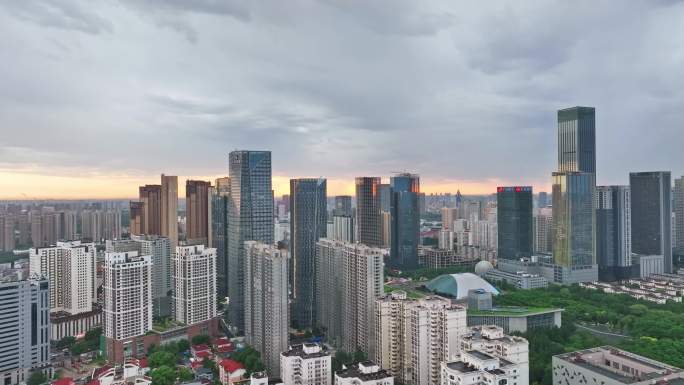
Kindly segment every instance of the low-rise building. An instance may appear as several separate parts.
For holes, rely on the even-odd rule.
[[[604,346],[553,356],[552,361],[553,384],[576,385],[599,384],[606,385],[624,385],[677,384],[684,383],[684,370],[610,346]]]
[[[485,278],[490,281],[503,281],[512,285],[519,289],[532,289],[548,287],[548,280],[544,277],[540,275],[527,273],[522,271],[516,272],[508,272],[496,269],[491,269],[485,273]]]
[[[491,294],[481,290],[471,290],[468,294],[468,301],[467,322],[468,326],[495,325],[503,328],[505,333],[519,332],[523,333],[529,330],[540,328],[560,327],[563,309],[551,308],[539,308],[506,306],[504,307],[492,306],[491,298]]]
[[[443,362],[441,365],[441,385],[527,385],[527,382],[522,382],[524,373],[528,371],[526,364],[520,364],[476,350],[462,352],[460,360],[449,362]]]
[[[382,370],[378,365],[370,361],[366,361],[350,365],[335,373],[334,385],[394,385],[394,378],[386,370]]]
[[[246,372],[244,366],[240,363],[234,360],[230,359],[225,359],[220,362],[219,367],[219,375],[220,381],[222,385],[232,385],[245,379]]]
[[[330,385],[332,380],[331,354],[320,345],[312,343],[305,343],[290,346],[289,350],[281,353],[281,379],[284,385]]]

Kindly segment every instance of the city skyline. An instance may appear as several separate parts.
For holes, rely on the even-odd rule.
[[[684,14],[682,3],[633,1],[617,10],[611,2],[581,6],[559,3],[536,5],[522,2],[473,5],[424,2],[398,2],[385,14],[381,5],[319,3],[264,6],[248,3],[173,2],[157,7],[147,3],[125,2],[119,5],[65,1],[57,2],[8,2],[0,6],[0,23],[5,34],[0,50],[3,55],[0,124],[4,131],[0,146],[0,198],[133,198],[137,187],[155,181],[160,172],[208,181],[227,174],[227,153],[234,149],[263,149],[273,151],[275,193],[286,193],[289,178],[326,177],[330,194],[352,193],[354,176],[390,175],[397,169],[419,174],[424,192],[493,193],[498,185],[532,185],[535,191],[549,191],[555,156],[555,110],[580,104],[596,107],[597,169],[597,184],[606,185],[627,184],[629,171],[671,170],[673,177],[684,174],[681,151],[682,87],[680,76],[682,43],[670,26]],[[618,22],[637,18],[642,21],[636,26]],[[642,135],[645,126],[652,135]]]

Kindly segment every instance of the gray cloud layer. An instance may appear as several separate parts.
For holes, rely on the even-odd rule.
[[[577,104],[597,107],[598,183],[626,183],[629,170],[670,169],[676,175],[684,173],[684,3],[671,1],[609,1],[481,2],[476,6],[454,1],[290,1],[283,2],[158,0],[109,2],[59,0],[2,2],[0,8],[0,163],[11,168],[30,164],[63,170],[85,167],[101,171],[209,175],[227,173],[227,152],[237,148],[272,149],[275,171],[283,175],[345,177],[364,174],[388,175],[393,170],[409,169],[431,179],[548,181],[555,166],[555,110]]]

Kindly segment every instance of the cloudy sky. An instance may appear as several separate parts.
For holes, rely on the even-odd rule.
[[[292,1],[144,0],[118,1],[24,0],[0,2],[0,198],[45,197],[133,197],[140,183],[157,183],[160,173],[207,179],[227,175],[227,153],[234,149],[267,149],[273,152],[274,187],[283,194],[289,177],[328,177],[330,193],[351,192],[354,175],[388,176],[403,169],[421,174],[423,191],[492,192],[497,184],[532,184],[537,190],[549,188],[550,174],[556,166],[556,109],[584,104],[597,107],[597,176],[599,184],[626,184],[629,171],[672,170],[673,176],[684,174],[684,2],[671,1],[424,1]]]

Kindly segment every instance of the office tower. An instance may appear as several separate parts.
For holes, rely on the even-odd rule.
[[[347,195],[341,195],[339,196],[335,196],[335,206],[333,210],[333,216],[353,216],[352,209],[352,197]]]
[[[553,224],[552,209],[548,207],[539,210],[538,214],[534,218],[534,253],[551,254],[553,249],[553,237],[552,228]]]
[[[28,280],[20,280],[0,281],[0,309],[2,309],[2,334],[0,340],[0,379],[3,385],[10,385],[25,384],[29,378],[31,371],[49,369],[50,363],[50,318],[47,314],[49,310],[49,284],[46,278],[36,278]]]
[[[595,183],[594,174],[578,172],[564,172],[560,173],[553,173],[553,205],[552,209],[554,238],[553,247],[553,259],[560,273],[556,275],[556,282],[567,284],[571,283],[596,281],[598,277],[598,269],[596,264],[595,241],[595,221],[594,198]]]
[[[228,233],[229,238],[228,243],[228,290],[229,300],[228,317],[230,324],[240,330],[244,330],[244,272],[245,266],[244,241],[257,241],[269,245],[273,244],[274,238],[273,207],[273,198],[271,178],[271,153],[267,151],[234,151],[229,154],[230,198]]]
[[[491,325],[484,326],[473,326],[469,327],[465,335],[461,336],[460,348],[461,352],[479,352],[482,354],[475,354],[481,358],[487,358],[487,356],[498,359],[500,364],[505,362],[518,365],[517,372],[512,373],[514,368],[509,367],[507,373],[501,373],[501,367],[499,371],[493,370],[493,373],[505,375],[514,375],[514,383],[523,384],[529,384],[529,344],[526,339],[518,336],[510,336],[505,334],[502,327]]]
[[[211,247],[216,248],[217,252],[217,286],[218,294],[221,299],[225,298],[228,294],[228,287],[227,283],[228,275],[228,216],[230,193],[230,178],[226,177],[216,179],[216,186],[212,191],[212,243]]]
[[[391,212],[381,211],[381,247],[386,248],[391,247],[392,227],[392,217]]]
[[[173,269],[172,278],[174,290],[173,295],[173,313],[176,320],[186,325],[192,325],[207,321],[217,316],[216,305],[216,249],[207,248],[203,245],[193,245],[191,246],[178,246],[173,257]]]
[[[338,385],[394,385],[394,378],[385,370],[380,368],[380,366],[370,361],[363,361],[365,362],[354,363],[335,373],[335,384]]]
[[[354,221],[352,216],[333,216],[332,221],[332,232],[328,234],[328,238],[339,241],[353,243],[354,241]]]
[[[104,300],[103,312],[104,334],[108,340],[108,357],[115,357],[121,355],[116,351],[124,348],[125,344],[119,342],[137,336],[143,335],[152,329],[153,314],[152,295],[152,263],[150,255],[140,256],[136,250],[128,252],[106,252],[103,267],[103,278]]]
[[[673,268],[672,257],[671,232],[671,180],[670,172],[639,172],[630,174],[631,204],[631,214],[632,252],[641,255],[663,255],[664,272],[671,273]]]
[[[131,235],[131,240],[138,246],[131,250],[123,249],[106,251],[130,251],[135,250],[139,252],[139,255],[151,256],[152,266],[152,282],[153,314],[157,317],[165,317],[171,315],[171,297],[168,293],[173,289],[172,280],[172,254],[170,241],[168,238],[155,235]]]
[[[142,234],[155,235],[161,235],[161,229],[162,185],[147,185],[139,187],[139,199],[143,204],[144,215],[145,221],[142,230]]]
[[[281,370],[280,378],[284,385],[331,385],[332,377],[332,359],[331,355],[323,346],[312,343],[304,343],[290,346],[288,350],[280,353]]]
[[[88,312],[92,310],[92,304],[97,300],[96,273],[95,269],[96,261],[96,249],[94,243],[81,243],[81,241],[70,241],[68,242],[58,242],[55,246],[30,249],[29,261],[31,274],[48,277],[50,284],[50,312],[57,312],[63,311],[72,314]]]
[[[374,322],[376,333],[376,349],[374,357],[375,362],[395,377],[399,383],[414,385],[430,385],[440,383],[440,362],[458,359],[460,351],[460,337],[466,333],[466,308],[459,305],[452,304],[450,300],[435,296],[418,299],[407,299],[405,291],[398,291],[386,295],[376,301]]]
[[[453,226],[453,222],[458,218],[458,209],[450,207],[444,207],[440,209],[441,213],[442,223],[442,229],[446,230],[450,230]]]
[[[596,247],[597,261],[599,268],[599,279],[605,282],[633,278],[631,272],[631,213],[630,190],[629,186],[597,186],[596,191]]]
[[[498,248],[497,257],[500,259],[512,259],[529,258],[533,252],[533,196],[532,187],[528,186],[516,186],[512,187],[497,187],[497,214]]]
[[[208,245],[211,208],[211,202],[209,194],[211,186],[210,182],[193,180],[186,180],[186,238],[189,243],[193,244],[198,243]]]
[[[178,244],[178,188],[178,177],[161,174],[161,222],[161,235],[167,237],[171,243],[171,250],[175,252],[175,248]]]
[[[391,189],[391,227],[390,244],[391,242],[389,265],[394,268],[405,269],[417,268],[418,264],[417,252],[420,241],[420,217],[418,203],[418,193],[420,192],[418,175],[405,173],[391,177],[390,181]]]
[[[284,250],[279,250],[274,246],[248,240],[245,244],[246,263],[245,280],[245,336],[248,344],[260,352],[262,360],[270,376],[277,376],[280,372],[280,353],[288,349],[289,326],[290,322],[288,303],[288,253]]]
[[[675,249],[680,252],[684,252],[684,176],[674,180],[674,200],[673,198],[674,206],[675,223],[673,232],[675,235],[673,244]]]
[[[135,201],[130,201],[129,204],[129,233],[137,235],[144,234],[146,225],[145,222],[145,206],[143,202]]]
[[[383,293],[383,257],[381,249],[373,248],[358,243],[354,244],[340,242],[322,238],[318,243],[316,285],[317,293],[317,323],[327,331],[326,336],[333,345],[347,352],[363,351],[372,357],[374,349],[373,311],[375,300]]]
[[[0,251],[10,251],[14,250],[15,246],[14,229],[15,225],[14,216],[10,214],[0,214]]]
[[[380,181],[380,177],[358,177],[355,179],[356,197],[356,203],[357,241],[372,247],[376,247],[381,245],[381,221],[380,216],[381,210],[381,206],[379,190]]]
[[[380,211],[390,212],[391,208],[391,194],[392,190],[390,184],[379,184],[380,204]]]
[[[596,174],[595,116],[595,109],[592,107],[574,107],[558,110],[558,172],[582,172]]]
[[[293,260],[291,286],[293,291],[292,318],[295,325],[301,329],[307,329],[313,327],[314,323],[315,311],[314,307],[316,302],[315,296],[316,256],[316,242],[321,238],[325,238],[327,230],[327,214],[326,179],[321,178],[317,179],[290,179],[290,250]]]
[[[539,192],[538,195],[538,208],[543,208],[549,205],[548,195],[547,192]]]

